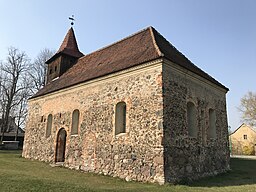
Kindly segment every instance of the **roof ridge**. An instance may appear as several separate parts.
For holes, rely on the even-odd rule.
[[[163,39],[165,41],[182,56],[191,63],[191,64],[200,69],[201,68],[197,67],[194,63],[193,65],[193,62],[192,62],[180,51],[171,43],[169,42],[171,41],[169,41],[160,33],[155,29],[152,27],[152,30],[153,28],[152,33],[153,31],[153,30],[158,34],[156,35],[160,35],[158,36]],[[162,53],[162,52],[159,47],[158,47],[161,53]],[[154,39],[155,41],[155,37],[154,35]]]
[[[180,51],[169,41],[160,33],[155,29],[152,27],[157,34],[157,35],[161,36],[159,37],[161,38],[165,41],[174,49],[183,57],[191,63],[192,65],[201,70],[199,67],[194,64],[191,60],[186,57],[186,55],[185,55]]]
[[[78,59],[82,59],[82,58],[90,55],[103,50],[115,45],[123,41],[133,37],[139,34],[148,30],[149,30],[151,29],[149,28],[153,26],[149,26],[149,27],[147,27],[130,35],[125,37],[121,39],[106,46],[103,46],[103,47],[91,52],[92,53],[89,53]]]
[[[200,68],[195,65],[192,61],[189,60],[191,59],[189,59],[180,51],[169,41],[160,33],[155,29],[154,29],[157,34],[165,41],[174,49],[183,57],[187,60],[194,66],[200,69],[201,70]]]
[[[153,41],[153,45],[154,45],[159,55],[160,56],[164,56],[164,55],[163,51],[162,53],[156,41],[155,36],[153,30],[157,31],[153,28],[155,27],[150,26],[149,28],[151,36]]]
[[[222,86],[226,88],[224,89],[229,89],[227,88],[223,85],[220,83],[214,78],[206,72],[196,65],[185,55],[180,51],[169,41],[160,33],[155,29],[152,27],[153,34],[154,32],[156,36],[157,35],[167,43],[168,43],[168,45],[182,57],[192,66],[203,73],[210,79],[214,80],[215,81]],[[159,46],[160,52],[163,52]],[[158,46],[158,43],[156,39],[156,43]],[[164,56],[166,56],[165,54]]]

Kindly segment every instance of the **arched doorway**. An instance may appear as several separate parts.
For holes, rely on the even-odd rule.
[[[59,131],[57,136],[56,149],[55,162],[64,162],[65,158],[66,141],[66,138],[67,134],[64,128],[61,128]]]

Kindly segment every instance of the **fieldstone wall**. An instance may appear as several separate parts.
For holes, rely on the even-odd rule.
[[[112,78],[87,84],[46,96],[41,97],[29,100],[29,114],[27,122],[25,139],[23,153],[23,157],[49,162],[55,162],[56,140],[58,131],[63,127],[67,132],[66,149],[64,166],[71,168],[119,177],[128,181],[132,180],[164,183],[163,146],[162,147],[163,130],[163,114],[162,79],[162,70],[161,63],[152,67],[123,74]],[[126,132],[116,136],[114,135],[115,115],[115,105],[122,100],[126,103],[127,116],[126,117]],[[80,110],[80,118],[78,135],[71,135],[72,112],[76,109]],[[47,115],[53,114],[53,124],[51,134],[47,139],[46,135]]]
[[[194,180],[205,176],[218,174],[229,170],[228,130],[227,119],[225,90],[214,85],[206,81],[202,81],[198,76],[176,66],[169,62],[166,62],[163,66],[163,83],[164,105],[164,142],[164,160],[165,164],[164,168],[165,176],[165,181],[170,182],[184,182]],[[187,113],[187,103],[192,101],[195,105],[197,110],[197,124],[199,129],[197,137],[192,138],[188,136]],[[209,111],[210,107],[216,111],[216,128],[217,138],[208,138],[207,134],[209,127]]]

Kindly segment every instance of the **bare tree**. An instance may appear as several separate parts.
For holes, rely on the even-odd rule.
[[[14,119],[17,126],[15,140],[17,139],[18,131],[19,127],[24,127],[25,121],[27,114],[27,99],[31,96],[45,85],[46,79],[47,67],[45,63],[53,54],[55,52],[48,49],[44,49],[40,52],[36,58],[33,63],[29,63],[29,58],[25,53],[20,51],[17,48],[11,47],[8,50],[7,58],[5,62],[0,62],[1,66],[0,67],[0,113],[2,121],[0,129],[2,134],[0,141],[3,141],[4,133],[9,131],[9,127],[11,120],[10,118]]]
[[[27,103],[28,99],[32,96],[32,94],[30,86],[29,76],[23,76],[22,79],[22,86],[24,89],[17,95],[16,100],[16,105],[13,110],[12,115],[15,119],[16,126],[15,141],[16,141],[18,136],[19,130],[19,128],[25,127],[25,123],[28,112]]]
[[[55,52],[46,48],[42,50],[41,50],[37,57],[36,58],[33,63],[31,63],[29,75],[30,75],[32,83],[32,88],[33,86],[32,92],[35,93],[40,89],[45,86],[46,81],[47,65],[46,66],[45,62],[52,57]]]
[[[256,93],[251,92],[249,91],[248,93],[241,98],[241,103],[239,108],[238,108],[239,110],[242,114],[242,120],[246,123],[252,126],[256,126]]]
[[[11,46],[8,50],[8,55],[6,61],[1,63],[1,69],[0,67],[1,73],[1,91],[1,97],[2,95],[1,102],[2,123],[1,132],[2,132],[1,137],[1,141],[3,141],[4,135],[5,132],[8,131],[9,127],[10,115],[16,111],[16,107],[21,103],[21,99],[18,99],[27,88],[27,87],[23,86],[23,83],[21,77],[25,77],[27,72],[29,60],[26,54]]]

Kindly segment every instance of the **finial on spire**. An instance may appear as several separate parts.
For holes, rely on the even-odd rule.
[[[75,25],[74,24],[75,18],[74,20],[74,16],[73,14],[70,18],[69,16],[69,20],[71,21],[71,26]]]

